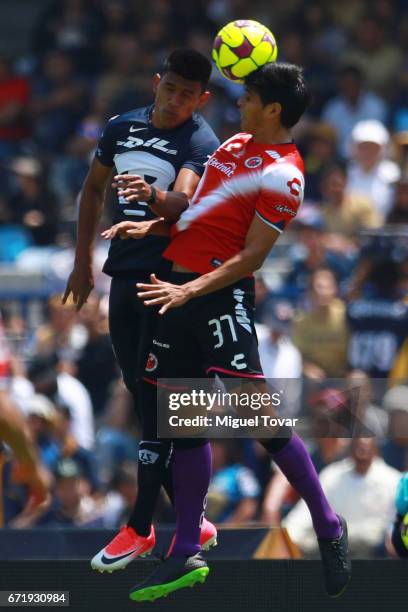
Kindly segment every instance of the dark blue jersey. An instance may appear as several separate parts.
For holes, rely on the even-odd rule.
[[[150,119],[153,106],[136,109],[112,118],[107,125],[102,135],[95,155],[99,162],[107,166],[115,166],[115,174],[136,174],[142,176],[149,183],[162,190],[171,190],[182,167],[192,169],[199,177],[203,174],[205,162],[219,145],[219,141],[206,121],[199,114],[193,114],[192,118],[173,130],[160,130],[154,127]],[[132,272],[159,272],[166,263],[161,259],[161,255],[169,240],[163,237],[148,236],[140,240],[123,240],[116,238],[112,240],[107,261],[103,267],[104,272],[112,276]],[[156,216],[145,202],[129,202],[124,198],[116,198],[114,224],[125,220],[140,221],[154,219]]]

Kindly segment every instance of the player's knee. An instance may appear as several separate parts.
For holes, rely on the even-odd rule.
[[[142,440],[139,445],[138,479],[140,486],[150,486],[162,481],[164,472],[167,468],[171,458],[172,449],[172,445],[171,441],[160,441]]]
[[[291,427],[285,425],[282,426],[274,437],[267,439],[259,439],[260,444],[266,449],[268,453],[272,454],[278,452],[284,448],[289,442],[292,436],[293,431]]]

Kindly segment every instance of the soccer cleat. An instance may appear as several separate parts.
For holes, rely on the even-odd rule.
[[[129,594],[130,599],[134,601],[154,601],[159,598],[164,597],[177,590],[188,587],[193,587],[197,582],[204,583],[209,572],[209,569],[205,560],[198,553],[193,556],[187,557],[168,557],[161,562],[159,566],[146,580],[132,588]]]
[[[139,536],[132,528],[125,525],[121,528],[119,532],[108,545],[95,555],[91,562],[91,567],[101,572],[107,571],[111,573],[116,570],[123,569],[136,557],[145,557],[151,553],[155,545],[155,533],[153,525],[149,536],[145,537]]]
[[[202,550],[207,551],[212,547],[217,546],[217,530],[214,524],[204,518],[202,523],[200,535],[200,545]],[[170,556],[174,546],[176,536],[174,535],[171,541],[169,549],[167,553],[167,557]]]
[[[346,588],[351,578],[351,563],[348,551],[348,544],[347,523],[343,517],[337,515],[343,531],[338,539],[326,539],[318,538],[319,547],[324,569],[324,579],[326,591],[330,597],[334,598],[340,596]]]

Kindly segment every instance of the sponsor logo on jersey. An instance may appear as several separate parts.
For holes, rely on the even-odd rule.
[[[262,158],[257,156],[255,157],[251,157],[246,160],[244,165],[248,168],[252,168],[251,169],[259,167],[262,163]]]
[[[147,129],[147,126],[136,128],[135,129],[132,125],[129,129],[130,132],[135,132],[145,130]]]
[[[148,356],[148,357],[145,369],[148,372],[152,372],[157,369],[158,363],[158,359],[156,355],[150,352]]]
[[[157,460],[159,458],[159,454],[153,451],[145,449],[141,449],[140,451],[139,449],[139,459],[143,465],[154,464]]]
[[[278,204],[274,206],[274,209],[280,213],[284,213],[289,214],[289,215],[294,217],[296,216],[296,212],[291,209],[287,206],[283,204]]]
[[[265,152],[272,158],[276,160],[280,159],[281,157],[281,156],[277,151],[273,150],[266,150]]]
[[[122,146],[126,148],[131,149],[138,147],[143,147],[155,149],[170,155],[176,155],[179,151],[175,149],[171,149],[166,146],[170,144],[169,141],[158,138],[157,137],[146,140],[133,136],[128,136],[127,141],[116,141],[117,146]]]
[[[217,158],[213,157],[207,162],[207,165],[214,167],[219,170],[225,174],[229,177],[233,175],[236,169],[237,165],[233,162],[221,163]]]

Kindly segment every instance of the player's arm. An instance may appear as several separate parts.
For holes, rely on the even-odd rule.
[[[0,391],[0,439],[6,442],[8,446],[12,449],[20,470],[24,475],[26,480],[29,484],[32,494],[31,505],[39,507],[48,501],[49,478],[48,475],[39,463],[38,457],[26,423],[23,417],[12,404],[8,396],[4,391]]]
[[[180,306],[193,298],[214,292],[232,284],[250,274],[261,267],[265,259],[280,235],[279,231],[268,225],[256,215],[252,222],[247,235],[244,249],[214,270],[182,285],[175,285],[157,280],[156,275],[151,275],[152,285],[138,283],[139,292],[138,296],[143,299],[146,306],[161,304],[160,314],[164,313],[168,308]]]
[[[79,207],[79,216],[77,230],[77,241],[74,267],[68,280],[62,303],[65,303],[71,292],[78,311],[86,301],[94,285],[92,268],[94,244],[97,229],[103,210],[106,186],[111,173],[111,167],[102,164],[95,158],[92,163],[81,192]]]
[[[147,183],[141,176],[128,174],[115,176],[112,186],[118,189],[118,197],[125,197],[128,202],[133,202],[140,201],[147,202],[152,211],[158,216],[170,221],[177,221],[182,212],[188,207],[189,201],[193,196],[200,179],[199,174],[188,168],[182,168],[178,175],[172,191],[164,191]]]
[[[101,233],[101,237],[106,240],[111,240],[117,236],[123,239],[133,238],[134,239],[140,239],[149,235],[162,236],[170,236],[171,223],[163,218],[158,218],[153,220],[137,222],[129,221],[124,221],[116,224]]]

